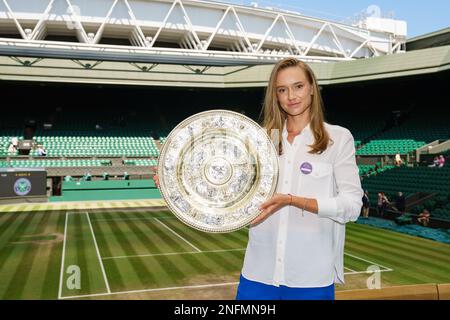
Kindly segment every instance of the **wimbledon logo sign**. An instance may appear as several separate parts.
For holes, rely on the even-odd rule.
[[[22,196],[24,196],[28,194],[31,190],[31,183],[28,179],[24,178],[21,178],[17,180],[14,185],[14,191],[17,195]]]

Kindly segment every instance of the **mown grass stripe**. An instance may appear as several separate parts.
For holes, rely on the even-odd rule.
[[[409,284],[413,283],[415,284],[426,283],[415,276],[418,275],[414,272],[409,272],[404,270],[401,266],[397,265],[392,265],[393,271],[391,272],[381,273],[382,277],[382,280],[401,285],[402,284]],[[375,252],[367,250],[364,245],[360,245],[356,243],[352,243],[350,249],[353,254],[361,256],[370,260],[373,259],[373,260],[380,259],[380,255]],[[387,261],[382,260],[383,262]]]
[[[184,252],[193,250],[189,245],[182,241],[171,232],[154,220],[146,220],[134,223],[141,228],[145,226],[150,226],[152,225],[157,228],[158,232],[155,232],[152,240],[157,248],[156,253],[175,252]],[[189,274],[195,273],[198,268],[190,263],[182,257],[174,257],[160,256],[158,257],[154,257],[154,261],[162,266],[165,272],[169,271],[169,277],[172,282],[166,283],[162,282],[158,286],[176,285],[180,285]],[[158,244],[165,243],[167,245],[164,249]],[[142,213],[140,215],[142,218]]]
[[[10,297],[9,295],[11,288],[11,284],[15,271],[19,266],[23,255],[26,254],[26,246],[22,244],[19,245],[11,243],[18,240],[18,238],[26,232],[34,227],[33,220],[38,218],[38,216],[30,213],[20,214],[18,215],[23,215],[23,218],[15,228],[12,227],[5,232],[8,236],[2,241],[2,246],[3,248],[0,253],[0,273],[2,276],[2,280],[0,283],[0,296],[10,299],[15,297]]]
[[[155,246],[149,251],[158,253],[171,252],[180,252],[191,251],[194,249],[184,241],[177,237],[158,222],[153,219],[151,220],[143,220],[138,223],[135,220],[135,224],[139,227],[142,233],[151,233],[156,239],[151,243]],[[142,214],[139,215],[142,217]]]
[[[197,259],[191,259],[185,257],[165,256],[159,256],[152,259],[163,267],[165,272],[169,271],[169,275],[171,282],[163,283],[165,282],[159,283],[159,287],[164,287],[168,286],[181,285],[185,283],[186,279],[188,279],[190,275],[194,275],[199,272],[199,268],[207,272],[211,272],[211,270],[203,267],[202,261]],[[161,231],[156,233],[154,241],[159,243],[164,242],[169,246],[169,252],[185,252],[194,250],[183,241],[179,240],[179,238],[172,235],[172,233],[162,226],[152,221],[147,220],[142,223],[136,223],[141,227],[145,225],[153,224]],[[158,253],[164,254],[168,250],[158,250]],[[192,263],[193,260],[197,260],[197,263]],[[145,262],[148,260],[143,258]],[[173,269],[174,266],[176,270]]]
[[[223,237],[225,240],[235,244],[235,247],[245,247],[248,241],[248,231],[245,229],[241,229],[236,231],[228,233],[219,234],[219,236]]]
[[[195,245],[200,248],[203,243],[203,248],[205,247],[204,243],[209,241],[216,243],[216,247],[208,250],[223,249],[235,249],[235,247],[227,245],[221,246],[220,242],[223,238],[220,237],[220,235],[216,234],[211,235],[200,231],[194,230],[186,226],[182,225],[182,223],[178,221],[167,221],[170,227],[187,239]],[[212,262],[216,263],[216,267],[226,272],[236,271],[236,265],[241,263],[233,256],[237,253],[230,254],[230,252],[222,252],[220,253],[205,253],[205,257]]]
[[[347,230],[351,231],[356,230],[361,230],[365,232],[370,232],[383,234],[387,238],[391,239],[396,242],[400,242],[408,244],[413,243],[415,247],[426,249],[432,247],[434,251],[438,251],[448,256],[448,252],[450,249],[450,245],[440,242],[424,238],[409,235],[404,233],[396,232],[389,230],[378,228],[368,225],[366,225],[351,223],[346,226],[348,226]]]
[[[27,215],[26,214],[22,214],[22,215],[15,213],[9,213],[6,217],[8,218],[0,224],[0,247],[2,247],[9,241],[9,237],[12,231],[16,230],[15,229],[11,229],[15,226],[17,218],[23,218]],[[19,221],[21,220],[23,219],[19,219]]]
[[[0,207],[0,214],[5,213],[11,210],[13,206],[11,205],[3,205],[1,206]]]
[[[350,240],[356,237],[360,239],[365,239],[368,243],[379,244],[380,247],[385,247],[388,251],[396,254],[401,257],[412,259],[435,268],[443,265],[444,264],[450,266],[450,263],[446,264],[443,260],[450,262],[450,260],[440,255],[436,255],[432,253],[432,248],[429,248],[429,251],[420,250],[408,244],[398,244],[389,239],[384,238],[382,234],[371,234],[367,232],[359,231],[354,231],[351,233],[347,234],[347,238]],[[450,256],[450,250],[449,253]]]
[[[10,212],[23,213],[28,211],[27,209],[27,205],[22,204],[20,205],[15,205],[12,207]]]
[[[443,246],[439,249],[435,246],[436,242],[428,243],[428,246],[419,245],[420,241],[426,239],[419,238],[415,241],[410,241],[410,239],[398,239],[390,237],[390,235],[383,232],[384,231],[376,230],[353,229],[348,231],[348,235],[358,235],[371,237],[375,239],[385,239],[382,241],[387,241],[391,245],[396,245],[400,247],[406,248],[422,256],[426,257],[440,261],[444,260],[450,264],[450,245],[447,245],[447,249],[445,251]]]
[[[173,263],[177,264],[184,271],[181,273],[179,273],[177,279],[175,279],[175,283],[183,285],[187,282],[193,281],[191,277],[195,277],[199,275],[203,276],[207,276],[213,274],[217,269],[217,265],[209,263],[207,259],[203,256],[200,252],[199,254],[187,254],[182,256],[178,258],[170,257],[169,259],[173,260],[172,264]],[[164,283],[162,287],[166,286]],[[168,283],[167,286],[170,286]]]
[[[131,226],[130,222],[134,221],[132,220],[126,220],[120,219],[122,220],[116,220],[115,222],[119,227],[124,236],[127,238],[132,245],[134,252],[137,252],[138,255],[143,254],[149,254],[154,249],[152,244],[146,244],[139,241],[139,237],[140,235],[135,232],[130,226]]]
[[[7,212],[3,212],[1,213],[0,214],[0,229],[3,224],[4,223],[8,221],[8,219],[14,214]]]
[[[82,275],[81,278],[81,288],[80,290],[84,293],[91,293],[91,281],[96,281],[93,279],[91,279],[90,272],[89,273],[90,267],[87,260],[86,253],[89,246],[94,244],[87,240],[88,232],[84,219],[86,219],[84,214],[80,213],[74,213],[69,215],[69,226],[71,219],[75,225],[75,235],[73,234],[69,237],[70,241],[75,242],[76,250],[77,263],[75,264],[80,267]],[[68,265],[65,266],[65,270]],[[65,276],[63,279],[66,280]]]
[[[11,298],[20,299],[32,299],[34,295],[40,288],[37,283],[30,287],[29,286],[30,291],[24,292],[27,283],[33,270],[33,265],[40,248],[42,245],[34,243],[30,243],[26,244],[18,244],[19,246],[23,245],[24,254],[23,254],[6,291],[5,295]],[[32,214],[36,216],[32,224],[30,224],[30,229],[26,232],[32,234],[42,234],[49,219],[49,215],[44,212]],[[27,239],[22,237],[19,241],[23,241]],[[35,219],[41,219],[38,221]]]
[[[353,270],[358,271],[366,271],[367,268],[370,264],[362,260],[354,258],[347,255],[344,255],[344,266]]]
[[[236,252],[228,253],[230,252],[225,253],[221,252],[222,253],[213,253],[215,254],[208,253],[202,254],[201,253],[202,257],[197,258],[202,260],[203,265],[211,265],[211,268],[208,267],[208,269],[219,270],[223,270],[222,272],[236,271],[240,267],[242,259],[242,254]],[[185,237],[187,234],[178,229],[175,230],[175,231]],[[197,233],[193,236],[197,236],[201,232],[193,231]],[[176,226],[171,224],[171,229]],[[182,258],[183,259],[188,255],[183,255]],[[147,257],[149,259],[156,257]],[[192,254],[188,256],[193,256]],[[193,240],[192,239],[187,240]]]
[[[153,265],[152,272],[158,275],[155,279],[155,285],[159,287],[160,286],[169,283],[176,282],[176,278],[179,274],[183,274],[183,271],[176,265],[171,262],[171,260],[164,256],[158,256],[158,258],[152,259],[155,263]],[[142,232],[135,220],[125,220],[128,226],[137,236],[138,240],[143,246],[150,245],[156,253],[161,253],[163,252],[161,248],[156,241],[158,238],[148,236],[146,233]],[[164,237],[163,235],[165,241],[171,241],[169,237]],[[124,217],[124,213],[121,213],[121,217]],[[151,226],[148,223],[147,226]],[[172,242],[173,245],[176,242]]]
[[[177,220],[169,220],[165,221],[168,226],[181,235],[198,248],[199,248],[203,251],[207,251],[219,249],[231,249],[240,248],[243,246],[236,246],[235,244],[231,244],[226,238],[224,238],[219,234],[211,234],[195,230],[185,225],[181,222]]]
[[[122,227],[114,220],[111,220],[107,222],[113,231],[113,235],[116,237],[117,241],[122,249],[123,255],[137,255],[138,253],[134,248],[127,235],[130,231],[128,228]],[[139,282],[139,287],[145,287],[154,283],[155,283],[155,277],[141,259],[127,259],[125,263],[129,263],[133,270],[133,272]],[[121,262],[117,261],[116,263],[120,264]],[[109,214],[106,215],[111,218]]]
[[[49,258],[47,262],[46,272],[43,277],[44,278],[42,287],[40,295],[41,299],[57,299],[58,297],[60,269],[62,250],[63,241],[51,245],[51,253]],[[52,217],[56,217],[56,223],[50,223],[49,231],[53,233],[55,232],[64,235],[65,216],[66,212],[64,211],[56,212],[52,211],[47,213],[52,215]]]
[[[52,255],[59,255],[55,251],[55,246],[56,248],[59,240],[55,240],[51,242],[45,242],[39,245],[36,256],[30,271],[29,279],[26,283],[24,291],[27,294],[22,297],[28,299],[42,299],[42,293],[45,283],[45,275],[49,272],[48,268]],[[58,217],[58,212],[46,211],[42,211],[48,218],[42,231],[42,233],[47,235],[56,234],[55,228]]]
[[[62,297],[64,297],[81,294],[97,293],[106,292],[107,287],[102,274],[101,264],[100,266],[95,246],[94,238],[90,229],[89,221],[85,211],[80,212],[71,212],[68,216],[68,222],[65,259],[63,269],[64,275],[62,285],[63,290]],[[72,265],[79,266],[81,273],[81,288],[71,288],[66,285],[68,277],[72,275],[67,273],[67,268]]]
[[[425,270],[427,270],[427,274],[431,274],[436,269],[432,268],[424,268],[423,263],[417,263],[407,255],[400,255],[396,252],[392,254],[386,247],[380,250],[379,246],[375,245],[354,237],[347,243],[347,247],[353,251],[358,245],[361,252],[361,247],[365,247],[365,252],[369,253],[373,256],[375,256],[377,261],[384,265],[393,269],[398,272],[401,272],[413,276],[415,272],[420,278],[416,277],[418,279],[424,279],[421,281],[427,281],[432,282],[438,279],[442,279],[440,276],[430,277],[424,274]]]
[[[119,265],[114,259],[110,260],[102,260],[106,270],[108,270],[108,277],[110,281],[111,291],[121,291],[129,289],[130,285],[140,281],[131,264],[127,261]],[[96,230],[99,230],[97,239],[104,239],[104,245],[99,245],[104,253],[105,256],[109,256],[114,254],[118,250],[123,253],[125,253],[117,237],[119,236],[120,230],[116,229],[114,232],[109,223],[101,222],[95,222]],[[105,213],[101,213],[102,217]]]
[[[101,223],[98,223],[94,221],[91,221],[93,226],[94,231],[101,256],[110,256],[111,252],[109,244],[104,235]],[[108,279],[110,286],[115,289],[118,288],[123,288],[125,285],[122,276],[119,271],[115,263],[109,264],[107,266],[103,263]]]

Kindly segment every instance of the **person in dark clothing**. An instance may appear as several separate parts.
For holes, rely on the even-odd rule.
[[[403,193],[402,192],[398,192],[398,196],[396,198],[395,202],[395,206],[399,212],[399,213],[403,214],[405,211],[405,206],[406,208],[405,201],[405,197]]]
[[[362,200],[363,204],[362,209],[363,216],[364,218],[368,218],[369,214],[370,203],[368,194],[368,190],[365,190]]]
[[[380,217],[383,218],[384,216],[384,214],[387,208],[390,203],[387,197],[384,192],[380,192],[378,193],[377,206],[377,211]]]

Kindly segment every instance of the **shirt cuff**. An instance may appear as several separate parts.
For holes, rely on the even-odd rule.
[[[337,202],[335,197],[329,197],[325,198],[318,198],[316,199],[318,204],[318,216],[321,217],[326,217],[330,218],[332,217],[336,217],[338,208],[337,206]]]

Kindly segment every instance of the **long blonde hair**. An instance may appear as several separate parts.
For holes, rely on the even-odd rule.
[[[308,146],[312,149],[308,151],[311,154],[320,154],[327,149],[329,142],[333,142],[325,128],[324,121],[323,103],[319,88],[314,74],[310,67],[305,63],[295,58],[288,57],[278,62],[272,70],[266,91],[262,113],[263,116],[262,127],[266,129],[269,134],[273,132],[278,132],[278,145],[279,155],[282,155],[282,136],[281,134],[287,115],[279,103],[276,93],[276,81],[279,71],[289,67],[298,67],[305,72],[307,78],[313,90],[310,113],[311,118],[310,127],[314,136],[314,143]]]

